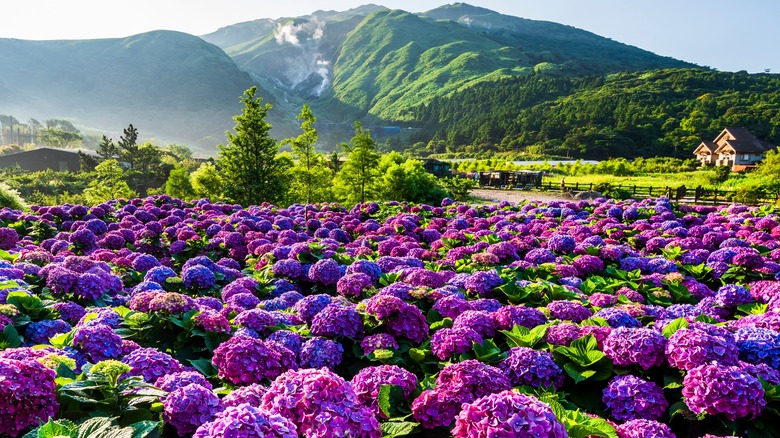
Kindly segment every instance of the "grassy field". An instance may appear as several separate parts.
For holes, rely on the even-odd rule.
[[[565,181],[567,186],[577,183],[584,184],[590,184],[609,183],[615,185],[631,186],[676,187],[683,185],[687,187],[696,187],[700,185],[704,187],[710,187],[710,172],[706,171],[696,171],[692,172],[671,173],[663,174],[651,174],[639,176],[590,175],[565,176]],[[550,181],[555,185],[560,185],[561,176],[543,177],[544,186]]]

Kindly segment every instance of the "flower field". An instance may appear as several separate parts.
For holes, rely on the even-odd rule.
[[[772,208],[677,206],[664,199],[633,201],[530,202],[475,207],[446,200],[439,206],[391,203],[362,203],[349,210],[337,204],[248,207],[157,196],[94,206],[32,207],[28,212],[0,209],[0,437],[377,437],[388,436],[525,437],[780,437],[780,216]]]

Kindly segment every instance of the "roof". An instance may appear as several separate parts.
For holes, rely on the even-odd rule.
[[[694,151],[693,153],[697,155],[701,152],[707,152],[711,154],[716,152],[717,147],[718,147],[716,143],[712,141],[703,141]]]
[[[92,150],[83,150],[58,148],[42,147],[10,153],[8,154],[0,155],[0,156],[4,157],[8,157],[17,156],[23,154],[28,154],[35,153],[35,154],[51,152],[55,153],[68,154],[72,154],[76,155],[80,152],[88,155],[97,156],[96,152]]]
[[[734,139],[726,140],[715,152],[717,153],[723,150],[728,145],[734,152],[739,154],[754,153],[764,153],[777,147],[766,141],[757,138],[745,128],[737,127],[728,127],[716,137],[715,142],[719,142],[725,135],[729,135]]]

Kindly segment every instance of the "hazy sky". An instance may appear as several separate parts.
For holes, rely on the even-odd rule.
[[[506,14],[532,19],[553,21],[573,26],[663,55],[727,71],[761,72],[767,69],[780,73],[780,52],[777,21],[780,17],[780,1],[774,0],[474,0],[469,3]],[[260,18],[274,18],[305,15],[318,9],[342,10],[372,2],[368,0],[298,0],[294,1],[258,0],[135,0],[131,2],[116,2],[103,0],[16,0],[3,2],[1,7],[0,38],[11,38],[41,40],[54,39],[82,39],[122,37],[157,29],[177,30],[197,35],[209,33],[227,25]],[[449,2],[446,0],[373,0],[378,4],[411,12],[422,12]]]

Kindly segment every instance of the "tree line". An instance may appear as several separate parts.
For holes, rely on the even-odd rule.
[[[743,126],[759,137],[780,144],[780,79],[779,75],[719,72],[707,69],[665,69],[659,70],[574,78],[536,73],[473,86],[454,95],[419,105],[408,113],[417,128],[411,142],[420,142],[427,153],[460,152],[477,152],[490,153],[506,151],[594,159],[664,156],[687,157],[702,140],[711,140],[726,126]]]

